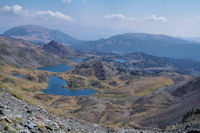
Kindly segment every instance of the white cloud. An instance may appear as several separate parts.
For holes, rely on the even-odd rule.
[[[168,20],[164,17],[163,16],[159,17],[153,14],[145,18],[146,21],[163,21],[163,22]]]
[[[122,14],[113,14],[109,15],[105,15],[104,18],[107,19],[111,19],[124,20],[126,17]]]
[[[0,12],[1,11],[12,13],[18,15],[20,15],[22,13],[23,7],[18,5],[13,5],[15,6],[3,6],[5,7],[1,8]]]
[[[61,20],[65,20],[71,22],[73,22],[74,21],[72,17],[66,15],[60,12],[56,12],[58,11],[54,12],[50,10],[45,10],[47,11],[40,11],[36,12],[36,16],[45,16],[43,17],[47,16],[45,17],[51,17],[56,18]]]
[[[0,8],[0,13],[2,13],[6,15],[12,15],[24,17],[33,17],[43,19],[47,19],[60,20],[69,22],[73,22],[74,21],[73,18],[67,15],[57,11],[46,10],[32,11],[34,10],[24,9],[22,6],[16,5],[12,6],[5,6],[2,8]]]
[[[166,18],[161,16],[162,17],[159,17],[155,15],[154,14],[149,16],[145,18],[140,19],[142,18],[127,17],[125,15],[121,14],[112,14],[110,15],[105,15],[104,18],[106,19],[119,20],[123,20],[129,22],[127,21],[132,22],[136,22],[151,21],[159,21],[164,22],[168,20]]]

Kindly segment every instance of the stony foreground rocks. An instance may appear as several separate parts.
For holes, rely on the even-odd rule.
[[[53,132],[57,133],[74,132],[82,132],[99,133],[103,133],[107,131],[97,125],[91,124],[84,122],[79,122],[73,119],[63,118],[58,117],[53,114],[49,113],[44,109],[42,107],[36,106],[32,106],[25,102],[25,101],[18,99],[6,92],[1,88],[0,95],[0,133],[8,132],[13,133],[42,133],[49,132],[47,133]]]

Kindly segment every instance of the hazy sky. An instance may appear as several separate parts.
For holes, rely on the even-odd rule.
[[[94,39],[111,36],[111,35],[116,34],[130,32],[141,32],[161,34],[165,34],[174,36],[195,37],[200,36],[200,0],[0,0],[0,33],[14,26],[22,25],[27,24],[34,24],[44,26],[48,28],[54,29],[58,29],[78,38],[83,39]]]

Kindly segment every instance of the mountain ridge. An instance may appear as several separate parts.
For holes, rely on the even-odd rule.
[[[152,55],[157,56],[163,57],[182,58],[187,58],[196,60],[200,60],[200,53],[199,55],[200,47],[200,43],[195,42],[193,41],[189,41],[182,39],[161,34],[136,33],[128,33],[111,36],[110,38],[91,41],[82,41],[74,38],[64,33],[57,30],[50,30],[46,28],[40,26],[32,25],[21,25],[23,26],[18,26],[10,29],[10,30],[4,32],[4,36],[12,37],[29,41],[39,44],[45,44],[51,42],[52,40],[63,44],[67,45],[76,50],[93,51],[104,53],[119,53],[124,54],[137,52],[141,52]]]
[[[200,44],[195,42],[187,41],[173,37],[168,36],[160,34],[156,34],[138,33],[125,33],[127,34],[122,34],[110,37],[111,38],[106,39],[102,39],[95,41],[87,41],[79,43],[80,44],[72,45],[71,48],[72,48],[80,50],[95,51],[99,52],[114,53],[119,53],[124,54],[136,52],[143,52],[147,54],[164,57],[181,58],[188,58],[192,59],[199,60],[200,56],[199,52],[200,48]]]
[[[53,40],[63,44],[70,45],[81,41],[79,40],[74,38],[58,30],[47,29],[47,28],[41,26],[33,25],[20,25],[22,26],[17,26],[12,28],[8,30],[3,33],[4,36],[12,37],[29,41],[39,44],[49,43],[49,42]]]

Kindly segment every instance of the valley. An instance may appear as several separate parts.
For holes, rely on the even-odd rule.
[[[142,52],[126,53],[123,54],[93,51],[75,50],[55,41],[51,41],[43,44],[37,44],[33,41],[22,40],[18,37],[14,38],[6,36],[0,36],[0,87],[5,89],[8,93],[18,99],[23,100],[32,106],[40,106],[44,108],[48,111],[64,118],[68,118],[79,119],[91,123],[99,125],[114,132],[122,130],[129,130],[133,129],[144,130],[149,130],[163,132],[177,131],[176,128],[185,124],[177,125],[182,120],[186,113],[199,106],[199,90],[200,84],[199,80],[200,64],[199,60],[185,59],[179,59],[167,57],[160,57],[147,54]]]

